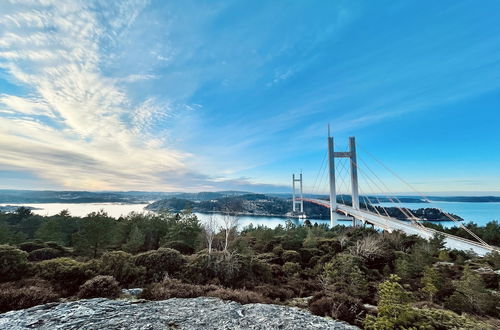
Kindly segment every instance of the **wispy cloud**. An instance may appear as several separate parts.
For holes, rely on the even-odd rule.
[[[213,179],[190,170],[185,164],[192,156],[188,153],[169,147],[160,137],[161,131],[154,135],[150,134],[150,128],[156,122],[169,116],[171,108],[168,102],[161,102],[149,96],[139,103],[130,98],[119,84],[154,79],[154,74],[131,74],[123,78],[115,78],[104,73],[102,66],[111,55],[103,51],[104,45],[120,43],[118,36],[131,26],[144,5],[144,1],[124,1],[112,4],[81,1],[30,1],[22,0],[2,5],[3,15],[0,19],[2,34],[0,38],[0,64],[18,84],[30,89],[29,96],[0,94],[0,149],[2,153],[0,168],[13,168],[34,173],[42,179],[54,182],[63,188],[82,189],[127,189],[168,190],[214,188]],[[101,6],[98,13],[92,9],[97,5]]]

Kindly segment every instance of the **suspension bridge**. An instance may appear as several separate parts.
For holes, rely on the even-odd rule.
[[[399,231],[409,235],[416,235],[428,240],[438,234],[444,235],[444,242],[447,248],[467,251],[471,250],[481,256],[494,251],[500,252],[500,248],[488,244],[474,233],[451,214],[441,210],[442,214],[462,228],[470,235],[471,239],[464,238],[449,234],[424,226],[423,222],[428,220],[416,216],[412,210],[403,206],[399,198],[394,195],[389,195],[387,186],[368,165],[364,160],[360,159],[364,166],[359,167],[355,137],[349,137],[349,147],[347,151],[335,151],[336,147],[333,137],[328,134],[327,144],[328,148],[313,186],[311,195],[315,196],[316,189],[320,188],[323,179],[327,179],[327,190],[329,194],[329,199],[303,197],[303,175],[292,176],[292,185],[293,189],[292,199],[293,213],[300,218],[305,218],[304,207],[304,201],[328,208],[330,212],[330,226],[338,225],[338,221],[345,220],[352,221],[352,225],[356,226],[369,224],[380,229],[390,232]],[[339,180],[341,189],[344,183],[348,191],[348,185],[341,175],[343,170],[350,178],[350,200],[345,200],[346,194],[337,194]],[[381,199],[388,201],[404,215],[404,219],[397,218],[389,215],[388,209],[381,204]],[[360,192],[360,186],[358,182],[358,170],[363,177],[365,185],[377,194],[369,196]],[[421,194],[414,188],[381,162],[377,160],[381,165],[402,182],[408,186],[421,197],[423,201],[428,201],[426,197]],[[346,160],[349,164],[342,162],[337,171],[336,166],[339,160]]]

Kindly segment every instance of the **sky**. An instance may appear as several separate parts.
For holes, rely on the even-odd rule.
[[[349,135],[357,138],[361,193],[391,192],[438,194],[500,194],[500,44],[499,1],[311,1],[307,0],[279,1],[185,1],[0,0],[0,189],[191,191],[238,190],[261,192],[289,192],[292,173],[303,172],[306,192],[325,192],[326,178],[322,166],[326,151],[327,124],[331,125],[337,151],[346,149]],[[337,160],[339,191],[349,192],[345,160]]]

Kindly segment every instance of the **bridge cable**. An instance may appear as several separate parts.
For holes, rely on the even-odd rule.
[[[414,216],[408,208],[407,211],[398,206],[395,206],[408,218],[409,218],[412,223],[416,223],[421,227],[423,227],[424,226],[415,221],[415,219],[418,219],[415,215]],[[355,162],[352,163],[361,171],[359,172],[364,172],[360,166]],[[389,200],[395,204],[396,204],[392,198],[386,195],[386,196]],[[369,177],[365,172],[365,177],[369,178]],[[385,192],[379,188],[378,189],[383,193]],[[401,203],[397,197],[394,197],[399,201],[397,202]],[[334,143],[334,144],[337,149],[338,145]],[[375,182],[371,181],[377,186],[378,187]],[[350,161],[352,161],[351,158]],[[382,182],[381,182],[382,184],[384,183]]]
[[[325,152],[322,160],[321,165],[316,175],[316,176],[313,187],[312,188],[312,193],[315,190],[318,179],[321,172],[325,163],[326,158],[327,156],[327,152]]]
[[[415,192],[426,201],[429,202],[430,200],[424,195],[417,190],[403,179],[387,166],[370,153],[364,148],[362,148],[364,152],[365,152],[376,161],[392,174],[411,189]],[[445,216],[457,224],[463,229],[477,240],[483,245],[488,247],[491,248],[491,246],[487,243],[456,219],[447,212],[443,210],[438,208]]]
[[[401,207],[398,205],[402,203],[401,202],[396,196],[391,197],[391,196],[385,194],[383,189],[381,189],[379,185],[369,177],[367,173],[362,168],[358,166],[358,170],[359,169],[361,174],[367,179],[371,181],[384,196],[385,197],[394,204],[397,209],[414,224],[415,224],[420,227],[424,226],[417,220],[421,220],[413,214],[411,210],[407,208]],[[381,184],[385,186],[387,190],[388,189],[382,181],[381,180]],[[388,216],[390,217],[387,212],[388,211],[385,211]]]

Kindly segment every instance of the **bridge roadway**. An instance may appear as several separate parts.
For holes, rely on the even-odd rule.
[[[397,230],[401,231],[409,235],[417,235],[426,239],[432,238],[435,233],[439,233],[445,236],[445,244],[448,248],[469,251],[467,250],[472,250],[480,256],[482,256],[493,251],[500,252],[500,248],[493,246],[486,246],[478,242],[459,237],[438,231],[430,228],[426,228],[413,223],[400,220],[395,218],[384,216],[364,210],[358,210],[343,204],[337,203],[337,211],[349,216],[353,217],[365,223],[369,223],[375,226],[390,232]],[[327,200],[304,198],[302,200],[326,207],[330,209],[330,204]]]

